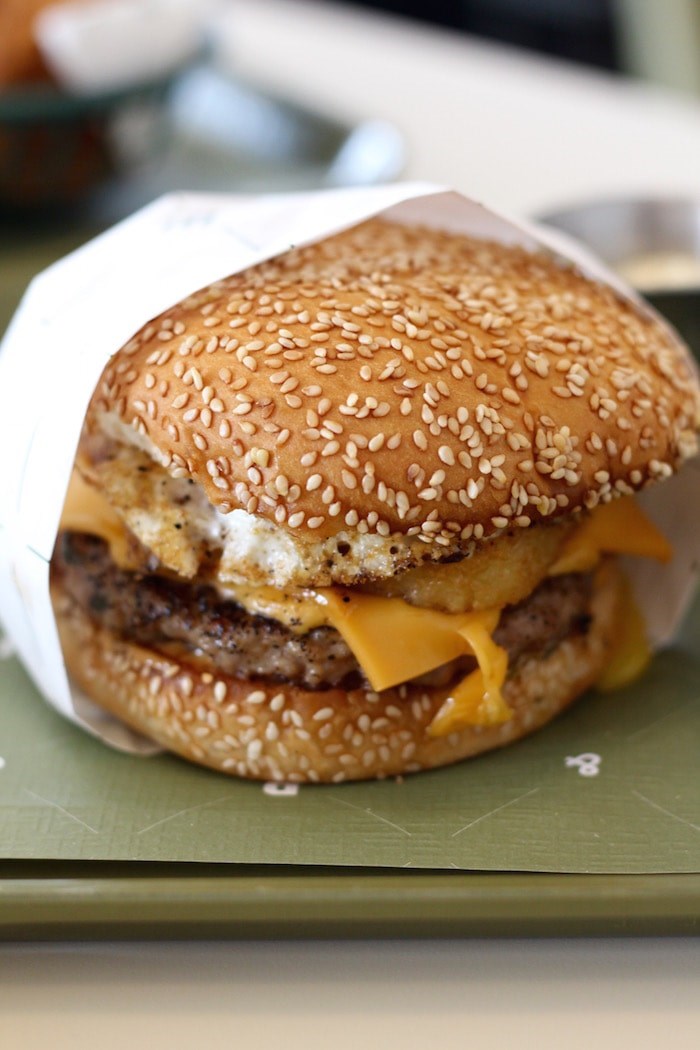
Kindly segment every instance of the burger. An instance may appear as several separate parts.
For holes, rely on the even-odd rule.
[[[444,765],[512,742],[545,724],[593,684],[615,685],[639,673],[648,656],[643,627],[616,559],[620,553],[669,559],[670,546],[635,503],[635,491],[667,477],[698,450],[700,389],[692,359],[667,326],[548,254],[376,218],[310,246],[298,248],[202,289],[150,322],[109,360],[88,407],[52,564],[52,597],[66,663],[73,680],[100,705],[172,752],[239,777],[298,782],[333,782],[398,775]]]

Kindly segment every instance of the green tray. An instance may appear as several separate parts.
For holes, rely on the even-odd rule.
[[[431,873],[336,869],[196,867],[194,871],[185,866],[84,864],[71,865],[3,866],[0,870],[0,937],[4,940],[107,939],[293,938],[587,936],[614,935],[686,935],[700,932],[700,875],[611,876],[457,872]]]
[[[448,770],[409,779],[402,785],[358,785],[306,791],[295,810],[275,799],[260,825],[260,787],[232,782],[166,757],[143,761],[114,753],[60,719],[43,704],[14,660],[0,660],[0,765],[0,939],[141,938],[589,935],[690,934],[700,927],[700,780],[697,761],[700,739],[700,606],[696,606],[675,651],[661,655],[643,683],[610,700],[592,696],[544,731],[512,749]],[[76,234],[39,235],[0,248],[0,328],[9,315],[30,273],[77,242]],[[604,754],[603,774],[588,779],[565,767],[564,757],[589,751]],[[448,823],[455,853],[437,852],[429,830],[458,816],[460,823]],[[199,809],[196,825],[170,819],[171,810]],[[136,811],[139,819],[131,829],[123,825]],[[492,806],[496,821],[479,816]],[[532,781],[530,768],[547,771]],[[612,828],[612,846],[601,841]]]
[[[297,799],[268,799],[258,785],[231,781],[166,756],[146,760],[117,754],[58,717],[41,701],[14,658],[0,661],[0,856],[0,940],[192,938],[535,936],[691,934],[700,930],[700,829],[693,819],[698,776],[693,776],[681,811],[677,788],[687,782],[673,769],[669,794],[682,821],[641,805],[637,814],[648,822],[626,838],[621,832],[615,784],[579,777],[575,770],[556,773],[550,789],[563,805],[571,782],[583,801],[569,798],[562,822],[551,804],[519,813],[520,805],[503,807],[489,836],[490,821],[472,822],[472,858],[486,862],[491,870],[451,869],[439,834],[435,840],[435,867],[431,867],[429,830],[420,839],[421,813],[413,825],[391,808],[425,797],[438,827],[448,819],[457,794],[498,791],[506,773],[517,781],[530,760],[544,761],[595,726],[605,702],[593,696],[527,743],[472,763],[394,783],[303,789]],[[608,748],[617,718],[642,742],[653,736],[668,747],[674,724],[692,748],[697,740],[697,702],[683,703],[664,715],[645,706],[659,695],[659,682],[668,682],[670,664],[695,668],[695,661],[681,649],[658,660],[644,692],[632,693],[597,731]],[[536,862],[543,846],[523,842],[528,820],[558,864],[594,863],[597,828],[609,823],[620,843],[619,864],[667,864],[667,870],[600,873],[498,870],[513,856]],[[373,817],[388,813],[414,832],[410,855],[423,867],[397,867],[408,840],[393,825],[368,819],[369,808]],[[569,821],[578,826],[591,808],[593,818],[555,852],[552,842]],[[197,803],[179,813],[183,792]],[[650,713],[655,729],[636,731],[641,716],[647,726]],[[341,864],[319,863],[329,853],[338,855]],[[600,851],[597,862],[610,865],[610,851]],[[385,837],[372,842],[367,835],[385,828]],[[636,762],[647,754],[629,745]],[[295,855],[305,863],[284,863],[282,858]],[[598,802],[588,807],[589,791],[596,791]],[[210,863],[217,850],[228,862]],[[606,815],[601,825],[594,812],[601,807]],[[658,784],[647,769],[645,782]],[[662,835],[661,850],[650,847]],[[433,805],[442,794],[445,808]]]

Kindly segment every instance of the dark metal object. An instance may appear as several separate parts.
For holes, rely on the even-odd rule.
[[[585,204],[540,215],[539,221],[559,229],[585,244],[613,269],[638,257],[669,253],[680,253],[700,261],[700,200],[682,199],[619,199]],[[640,290],[653,306],[674,325],[696,354],[700,358],[700,284],[674,287],[660,277],[657,288],[650,284]]]

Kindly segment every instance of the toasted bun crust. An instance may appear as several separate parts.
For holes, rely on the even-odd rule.
[[[335,782],[385,777],[438,767],[512,742],[544,725],[597,680],[606,663],[613,642],[620,599],[620,575],[612,563],[607,563],[597,572],[588,633],[565,640],[551,653],[523,664],[507,682],[503,693],[515,714],[507,723],[489,728],[474,727],[439,738],[429,737],[426,730],[442,703],[446,691],[409,685],[376,693],[363,690],[314,692],[278,684],[253,683],[200,672],[96,628],[86,615],[56,587],[54,603],[63,651],[71,676],[99,705],[180,756],[223,772],[254,779],[300,782]]]
[[[110,360],[89,408],[87,433],[127,428],[127,439],[150,449],[173,475],[196,480],[213,506],[225,512],[240,508],[311,543],[341,533],[415,537],[424,546],[444,554],[514,523],[521,527],[634,490],[669,473],[697,451],[700,393],[691,357],[670,332],[610,291],[542,254],[376,219],[312,246],[296,250],[199,291],[149,324]]]

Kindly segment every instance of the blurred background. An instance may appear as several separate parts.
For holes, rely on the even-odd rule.
[[[511,212],[552,222],[579,237],[646,289],[684,293],[700,285],[700,0],[286,0],[0,0],[0,326],[32,274],[65,251],[163,193],[181,190],[256,192],[362,185],[410,177],[445,183]]]
[[[625,74],[632,74],[685,90],[700,90],[700,4],[693,0],[508,0],[357,0],[358,5],[406,16],[555,57]]]

